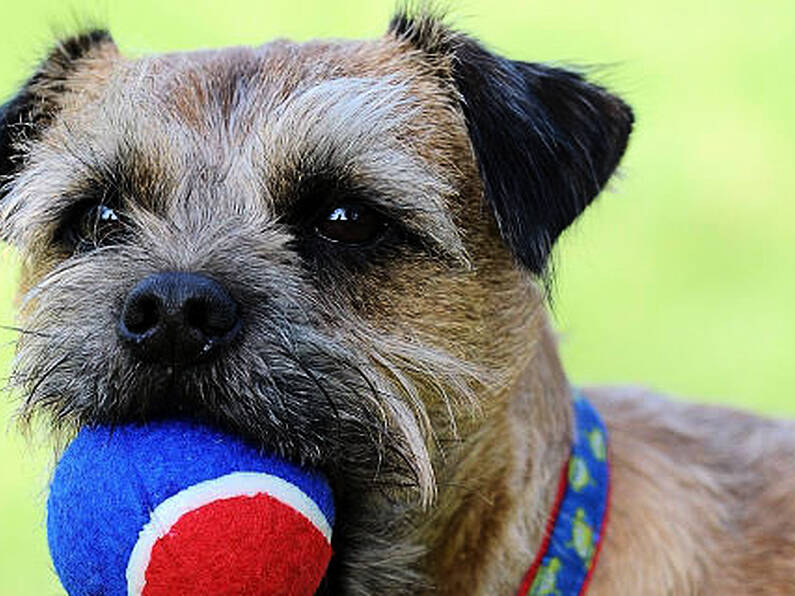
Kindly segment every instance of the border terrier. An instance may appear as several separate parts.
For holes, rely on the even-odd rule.
[[[795,446],[793,426],[723,409],[672,403],[638,389],[592,389],[582,392],[606,426],[605,478],[578,467],[572,451],[582,438],[573,391],[562,369],[545,311],[547,264],[553,243],[609,181],[627,146],[634,115],[623,101],[574,71],[500,57],[426,10],[401,9],[382,38],[368,41],[275,41],[260,47],[124,58],[106,31],[92,30],[60,42],[0,114],[2,236],[22,255],[19,343],[12,380],[22,391],[22,421],[43,420],[62,441],[84,426],[188,415],[225,428],[286,457],[321,468],[331,480],[338,506],[332,563],[322,588],[326,593],[547,594],[591,594],[792,594],[795,583]],[[568,492],[606,484],[602,521],[565,511]],[[557,548],[582,554],[583,571],[548,551]],[[553,533],[562,522],[572,526],[568,542]],[[574,589],[566,575],[584,572]]]

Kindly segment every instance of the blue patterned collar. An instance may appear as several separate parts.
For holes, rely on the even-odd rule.
[[[607,431],[597,412],[583,396],[575,391],[573,405],[575,418],[574,435],[570,456],[562,471],[556,501],[548,521],[541,546],[518,591],[518,596],[578,596],[585,593],[595,565],[606,523],[609,500],[609,469],[607,455]]]

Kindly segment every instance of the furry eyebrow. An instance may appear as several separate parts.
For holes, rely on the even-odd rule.
[[[469,262],[456,226],[449,215],[446,204],[456,193],[451,183],[418,156],[400,137],[405,134],[410,120],[417,115],[420,107],[409,93],[407,83],[392,76],[378,79],[348,77],[325,81],[294,93],[276,109],[265,125],[263,144],[267,152],[266,180],[277,211],[289,210],[287,203],[296,199],[296,188],[312,177],[339,182],[342,187],[363,189],[369,203],[398,218],[410,229],[427,240],[435,251],[462,264]]]

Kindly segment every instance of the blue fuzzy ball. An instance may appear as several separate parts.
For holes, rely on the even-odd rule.
[[[270,455],[264,455],[237,438],[189,421],[165,421],[146,425],[84,428],[67,448],[55,470],[47,506],[47,530],[52,560],[66,590],[72,595],[179,594],[212,594],[222,587],[224,593],[263,593],[312,594],[320,583],[331,555],[330,539],[334,518],[333,496],[324,476]]]

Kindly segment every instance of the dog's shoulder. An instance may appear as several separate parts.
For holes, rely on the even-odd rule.
[[[637,388],[588,390],[588,396],[602,413],[609,431],[612,472],[612,504],[603,557],[594,577],[594,593],[625,594],[791,594],[795,565],[795,479],[788,469],[795,458],[795,423],[775,421],[726,408],[679,403]]]

